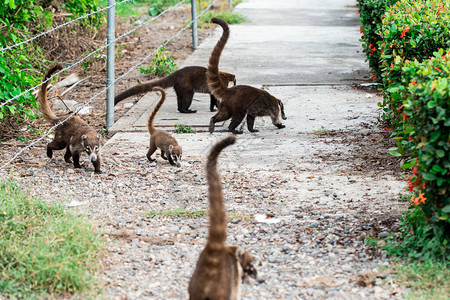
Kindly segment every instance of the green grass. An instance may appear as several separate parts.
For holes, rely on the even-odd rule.
[[[204,210],[188,210],[181,208],[176,208],[174,209],[162,210],[150,211],[147,215],[148,218],[160,217],[171,218],[179,218],[188,219],[188,218],[192,219],[201,217],[205,217],[208,213]]]
[[[93,274],[98,270],[100,260],[99,256],[103,248],[103,241],[100,236],[85,219],[73,215],[64,210],[60,205],[50,205],[40,200],[30,197],[14,182],[12,180],[0,182],[0,294],[9,298],[45,298],[51,295],[62,295],[82,293],[95,293],[94,289],[99,287]]]
[[[428,260],[423,262],[404,263],[400,264],[396,267],[397,271],[397,279],[401,285],[410,287],[411,291],[406,295],[406,299],[431,299],[435,300],[442,299],[448,299],[450,294],[450,263]]]
[[[195,130],[191,127],[187,125],[181,124],[174,124],[174,132],[179,133],[195,133]]]
[[[313,133],[317,135],[327,135],[329,132],[329,130],[325,128],[322,127],[321,129],[317,130],[313,130]]]
[[[216,26],[215,24],[210,23],[210,19],[214,17],[217,17],[225,20],[229,24],[239,24],[246,21],[246,17],[243,15],[237,12],[229,10],[224,10],[222,11],[209,11],[207,12],[203,15],[201,17],[198,21],[198,27],[201,28],[205,27]]]

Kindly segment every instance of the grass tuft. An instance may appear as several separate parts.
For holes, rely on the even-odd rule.
[[[204,210],[188,210],[181,208],[176,208],[174,209],[162,210],[150,211],[147,215],[148,218],[160,217],[169,218],[175,218],[192,219],[196,218],[205,217],[208,213]]]
[[[187,125],[183,124],[174,124],[174,132],[179,133],[195,133],[195,130],[191,127]]]
[[[396,266],[397,273],[397,277],[400,283],[405,286],[410,286],[411,290],[406,296],[407,299],[432,299],[436,300],[441,299],[443,300],[448,298],[450,294],[450,262],[427,260],[422,262],[404,262]]]
[[[209,11],[202,15],[198,21],[198,27],[201,28],[215,26],[214,24],[210,23],[211,18],[215,17],[223,19],[229,24],[238,24],[242,23],[246,21],[246,17],[242,14],[234,11],[228,10],[225,10],[221,11]]]
[[[103,247],[103,242],[100,236],[86,220],[66,212],[61,205],[50,205],[40,200],[29,197],[13,180],[0,182],[0,294],[12,298],[29,298],[44,297],[48,295],[74,294],[89,291],[98,285],[93,274],[99,269],[99,256]]]

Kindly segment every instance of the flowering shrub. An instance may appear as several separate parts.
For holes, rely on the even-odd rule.
[[[409,160],[404,164],[403,168],[412,168],[412,176],[408,179],[409,189],[414,193],[411,199],[411,212],[408,218],[408,223],[414,234],[414,239],[432,240],[440,246],[433,250],[441,255],[450,255],[450,101],[450,50],[443,56],[444,51],[441,49],[434,53],[434,57],[420,62],[416,60],[406,62],[400,71],[401,75],[401,84],[396,92],[402,101],[403,111],[403,119],[401,132],[398,127],[398,134],[405,137],[403,144],[410,154]]]
[[[394,129],[401,124],[404,118],[403,111],[402,100],[398,92],[401,85],[401,71],[402,67],[406,61],[411,61],[415,59],[421,61],[432,56],[434,52],[441,48],[445,49],[450,48],[450,3],[446,1],[432,0],[413,1],[405,0],[401,0],[387,9],[386,14],[382,19],[381,36],[383,41],[380,45],[381,55],[380,67],[383,71],[382,76],[382,80],[384,88],[384,102],[379,105],[384,108],[385,118],[392,122]]]
[[[402,219],[403,230],[402,237],[395,243],[386,245],[391,253],[424,259],[434,257],[450,258],[450,46],[450,2],[439,0],[421,0],[417,1],[401,0],[386,9],[379,25],[372,28],[379,28],[380,40],[376,49],[368,47],[367,53],[375,57],[380,50],[379,68],[383,85],[384,102],[378,105],[383,108],[385,118],[390,121],[397,144],[396,152],[390,152],[398,156],[408,153],[408,159],[402,168],[413,170],[408,180],[408,187],[413,194],[411,198],[411,206]]]
[[[363,51],[367,56],[367,60],[371,69],[373,77],[380,78],[381,72],[379,63],[381,52],[378,46],[383,42],[380,35],[381,27],[381,17],[385,14],[386,8],[395,3],[398,0],[358,0],[358,7],[360,16],[362,36],[360,40],[362,43]]]

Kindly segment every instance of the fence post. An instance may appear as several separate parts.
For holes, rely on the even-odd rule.
[[[230,8],[233,8],[233,0],[229,0],[229,4]]]
[[[197,23],[197,9],[196,0],[191,0],[191,6],[192,22],[193,20],[192,27],[192,41],[194,51],[196,48],[197,50],[198,44]]]
[[[114,70],[115,66],[115,43],[111,43],[115,38],[115,0],[107,0],[107,7],[112,6],[108,8],[107,17],[107,74],[107,78],[106,82],[107,86],[106,98],[107,102],[106,109],[106,128],[107,130],[113,125],[114,121],[114,87],[113,83],[115,79],[115,74]]]

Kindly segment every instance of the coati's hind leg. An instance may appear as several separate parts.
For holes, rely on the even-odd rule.
[[[219,108],[219,111],[210,119],[209,130],[210,133],[214,132],[215,124],[215,123],[227,120],[231,117],[231,114],[226,111],[221,111]]]
[[[212,112],[216,111],[215,107],[219,108],[217,100],[214,95],[211,94],[210,97],[210,111]]]
[[[193,90],[184,90],[182,91],[178,88],[175,89],[177,96],[178,111],[181,113],[196,113],[196,110],[193,110],[189,109],[190,105],[191,105],[193,100],[194,92]]]
[[[61,150],[65,148],[66,147],[66,143],[62,141],[59,141],[54,139],[54,140],[47,144],[47,156],[50,158],[52,158],[53,154],[53,150]]]
[[[249,131],[252,132],[259,132],[259,130],[255,129],[254,126],[255,116],[253,116],[249,114],[247,116],[247,126]]]
[[[79,152],[75,152],[72,154],[73,160],[74,168],[81,168],[81,166],[79,162],[80,157],[80,153]]]
[[[65,162],[70,163],[72,163],[71,159],[72,155],[71,150],[70,152],[70,147],[69,145],[66,147],[66,151],[64,157]]]
[[[152,159],[151,156],[157,149],[157,148],[154,142],[151,141],[150,144],[149,149],[146,156],[147,156],[148,160],[151,162],[157,161],[155,160],[157,159]]]
[[[230,124],[228,128],[233,134],[241,134],[244,132],[240,130],[236,130],[236,129],[243,120],[245,118],[245,114],[237,114],[232,117]]]

